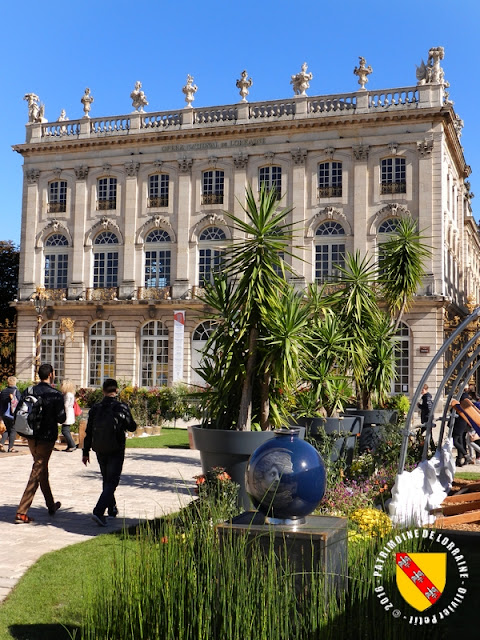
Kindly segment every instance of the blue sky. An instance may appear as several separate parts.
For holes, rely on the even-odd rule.
[[[71,120],[83,116],[80,100],[87,85],[95,99],[91,113],[92,118],[131,113],[130,93],[139,79],[149,101],[148,112],[182,108],[185,104],[181,89],[189,72],[198,88],[194,106],[212,106],[235,103],[240,99],[235,83],[244,68],[254,80],[249,101],[291,98],[290,76],[298,71],[305,60],[314,76],[308,92],[310,96],[358,90],[354,69],[361,54],[374,69],[366,88],[379,89],[416,85],[415,67],[428,58],[428,49],[433,46],[445,47],[443,66],[457,114],[465,121],[462,139],[466,161],[472,167],[471,184],[479,199],[472,201],[476,218],[480,218],[480,127],[479,50],[480,4],[478,0],[422,2],[410,0],[401,2],[345,0],[338,2],[276,0],[230,2],[211,0],[182,2],[105,0],[75,2],[51,0],[9,2],[2,10],[0,37],[2,91],[0,129],[1,240],[19,242],[22,189],[22,159],[10,146],[24,142],[28,108],[22,96],[29,91],[37,94],[45,105],[45,118],[55,121],[63,108]]]

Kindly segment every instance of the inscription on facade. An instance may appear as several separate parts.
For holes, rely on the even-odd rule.
[[[162,152],[204,150],[209,149],[232,148],[265,144],[266,138],[256,138],[258,139],[244,140],[236,140],[216,142],[212,141],[213,142],[194,143],[183,145],[166,145],[161,148]]]

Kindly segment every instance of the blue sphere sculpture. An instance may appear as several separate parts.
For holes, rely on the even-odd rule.
[[[301,523],[317,507],[325,492],[326,484],[326,475],[324,463],[318,451],[311,445],[298,437],[298,429],[281,429],[275,432],[275,437],[258,447],[250,457],[246,471],[246,489],[252,500],[255,507],[267,517],[267,521],[274,523]]]

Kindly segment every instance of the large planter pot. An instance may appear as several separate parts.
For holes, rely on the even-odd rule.
[[[235,482],[240,486],[239,495],[239,505],[247,511],[252,508],[251,502],[245,488],[245,475],[247,464],[251,454],[262,444],[274,437],[274,431],[228,431],[204,428],[193,426],[191,430],[195,449],[199,450],[203,474],[215,467],[223,467]]]
[[[372,452],[376,449],[381,438],[381,434],[384,426],[390,424],[396,424],[398,416],[397,411],[391,410],[370,410],[346,409],[346,413],[350,415],[356,415],[363,416],[364,420],[363,428],[359,443],[359,453]]]
[[[322,430],[329,435],[338,433],[338,438],[336,438],[332,448],[330,458],[331,462],[335,462],[341,457],[345,459],[347,465],[352,464],[356,441],[362,432],[363,426],[363,416],[354,416],[303,418],[302,420],[306,426],[308,435],[315,438],[320,434]],[[347,433],[349,435],[340,435]]]

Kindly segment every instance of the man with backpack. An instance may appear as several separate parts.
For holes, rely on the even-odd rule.
[[[103,384],[103,398],[101,402],[94,405],[89,412],[83,448],[83,456],[82,461],[86,466],[90,461],[89,456],[90,448],[95,451],[102,475],[103,483],[103,490],[93,511],[92,518],[99,526],[107,526],[105,510],[111,518],[118,514],[114,493],[119,483],[124,461],[126,436],[125,431],[135,431],[137,426],[132,416],[128,405],[117,400],[118,386],[115,379],[106,379]]]
[[[40,383],[26,390],[17,406],[16,415],[22,406],[22,400],[28,396],[33,396],[38,399],[35,415],[35,424],[32,423],[33,435],[27,437],[27,442],[34,461],[28,482],[17,511],[15,520],[16,524],[26,524],[34,521],[27,514],[39,485],[44,496],[49,514],[53,516],[62,504],[54,501],[49,482],[48,463],[58,436],[58,426],[66,420],[63,395],[52,386],[56,374],[51,364],[42,364],[38,370]]]
[[[17,377],[11,376],[7,380],[7,387],[2,390],[0,394],[0,418],[3,420],[6,427],[6,431],[3,435],[0,441],[0,450],[3,450],[3,446],[8,437],[8,452],[15,452],[14,445],[16,434],[14,423],[14,416],[15,410],[21,395],[16,385],[17,381]]]

